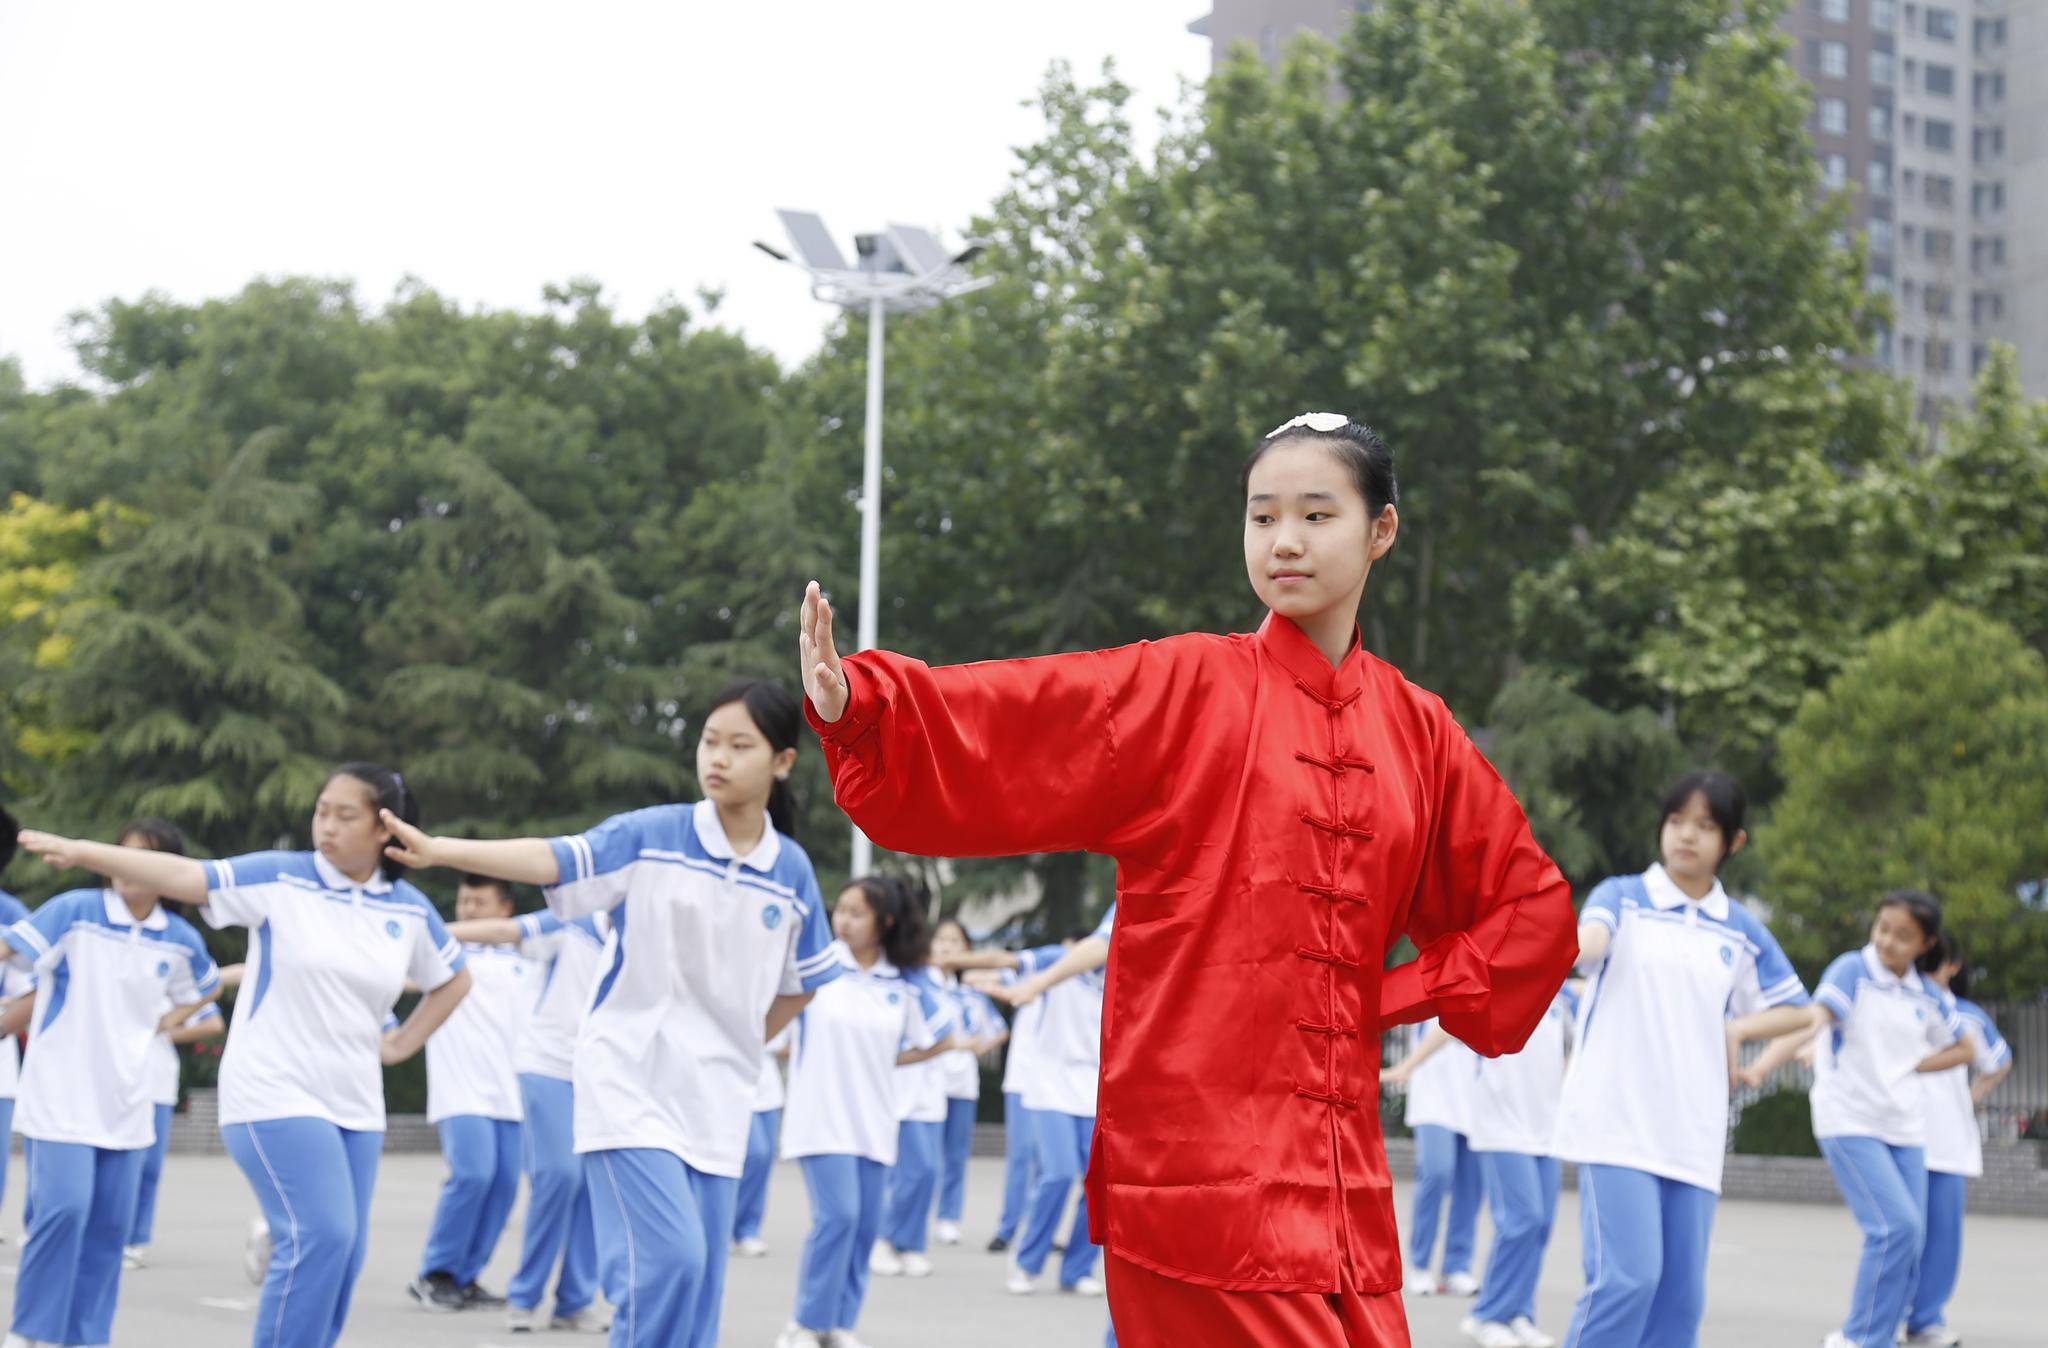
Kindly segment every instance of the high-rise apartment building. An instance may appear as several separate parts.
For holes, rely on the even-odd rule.
[[[1783,22],[1792,39],[1792,60],[1814,90],[1810,124],[1825,184],[1850,194],[1853,230],[1869,238],[1870,285],[1892,295],[1896,325],[1879,339],[1877,361],[1917,381],[1923,416],[1933,417],[1943,402],[1963,399],[1993,340],[2010,341],[2019,351],[2022,382],[2031,396],[2048,397],[2048,223],[2048,80],[2023,74],[2048,69],[2048,0],[1793,0]],[[1336,36],[1370,0],[1215,0],[1213,12],[1189,26],[1220,54],[1242,40],[1275,63],[1285,43],[1302,30]]]

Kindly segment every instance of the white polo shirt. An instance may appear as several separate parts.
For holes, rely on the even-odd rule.
[[[1930,1171],[1976,1177],[1982,1175],[1982,1137],[1970,1091],[1970,1072],[1988,1076],[2010,1061],[2012,1052],[1988,1014],[1976,1003],[1957,997],[1953,1003],[1976,1049],[1972,1064],[1956,1066],[1928,1076],[1929,1106],[1925,1163]]]
[[[1659,865],[1640,875],[1606,879],[1588,897],[1579,921],[1600,923],[1612,931],[1608,952],[1595,966],[1579,1012],[1574,1053],[1566,1070],[1552,1154],[1562,1159],[1637,1169],[1719,1193],[1726,1147],[1729,1100],[1726,1021],[1773,1006],[1806,1004],[1806,993],[1776,940],[1760,920],[1730,898],[1718,882],[1703,900],[1689,900]]]
[[[1077,1117],[1095,1116],[1099,1081],[1104,971],[1094,970],[1058,984],[1020,1012],[1018,1022],[1032,1021],[1034,1063],[1023,1087],[1023,1105],[1033,1110],[1049,1110]],[[1020,974],[1028,975],[1052,966],[1067,950],[1062,945],[1050,945],[1020,953]]]
[[[36,1140],[124,1150],[151,1146],[155,1138],[151,1052],[166,1001],[183,1006],[217,989],[218,972],[197,930],[159,905],[139,923],[113,889],[75,890],[56,896],[0,934],[13,952],[10,962],[34,969],[40,988],[21,1074],[21,1095],[13,1129]]]
[[[1034,1010],[1035,1002],[1033,1007],[1017,1008],[1012,1014],[1009,1024],[1010,1036],[1006,1045],[1002,1090],[1006,1097],[1013,1095],[1023,1096],[1038,1069],[1036,1028],[1040,1022],[1040,1015],[1025,1013]],[[1001,982],[1008,986],[1019,980],[1016,971],[1004,970],[1001,976]]]
[[[17,1093],[19,1073],[18,1043],[15,1036],[10,1035],[0,1040],[0,1099],[14,1099]],[[33,974],[18,968],[10,961],[0,964],[0,1003],[10,1002],[34,990],[35,982]],[[29,916],[29,909],[10,893],[0,889],[0,930]]]
[[[963,1035],[975,1039],[991,1037],[1000,1030],[1002,1023],[991,1001],[982,993],[961,983],[955,975],[943,976],[942,985],[953,1014],[953,1021]],[[938,1060],[943,1067],[946,1098],[950,1100],[978,1100],[981,1086],[980,1059],[969,1049],[957,1049],[947,1053]]]
[[[523,1121],[523,1100],[517,1077],[515,1050],[543,981],[543,969],[514,946],[464,942],[462,949],[472,980],[470,991],[426,1042],[427,1118],[432,1125],[456,1116],[475,1116],[498,1120]]]
[[[1469,1129],[1479,1066],[1478,1056],[1456,1036],[1416,1068],[1408,1081],[1404,1103],[1403,1122],[1411,1128],[1425,1125],[1441,1127],[1463,1134]],[[1433,1019],[1410,1026],[1410,1051],[1419,1046],[1437,1022]]]
[[[786,1098],[782,1058],[793,1042],[796,1021],[792,1021],[767,1042],[762,1057],[762,1067],[751,1109],[758,1114],[782,1109]]]
[[[898,1120],[925,1123],[943,1123],[947,1113],[947,1067],[942,1056],[897,1068]],[[920,967],[907,975],[908,981],[916,985],[921,1003],[929,1006],[927,1017],[928,1043],[937,1043],[951,1034],[956,1022],[956,1011],[937,976],[929,967]]]
[[[408,980],[430,992],[465,966],[463,954],[430,901],[410,883],[377,876],[358,886],[318,852],[265,852],[205,863],[210,897],[200,912],[214,927],[250,927],[249,949],[219,1075],[220,1123],[234,1125],[294,1117],[315,1117],[352,1131],[382,1131],[385,1125],[381,1043],[385,1023]]]
[[[151,1101],[156,1106],[175,1106],[180,1098],[181,1066],[177,1047],[168,1033],[159,1033],[152,1042],[150,1053]],[[186,1024],[196,1024],[220,1018],[216,1004],[209,1003],[191,1016]],[[180,1005],[166,997],[160,1009],[160,1016]]]
[[[1553,1139],[1565,1067],[1569,1028],[1576,1016],[1576,997],[1562,987],[1521,1051],[1491,1059],[1474,1056],[1477,1069],[1471,1093],[1466,1137],[1473,1151],[1547,1155]]]
[[[522,915],[518,920],[521,936],[517,951],[540,967],[540,979],[514,1050],[515,1071],[566,1081],[571,1081],[575,1043],[599,978],[608,961],[609,917],[603,912],[566,922],[549,911]]]
[[[1815,1138],[1870,1136],[1900,1147],[1926,1145],[1931,1077],[1914,1070],[1923,1059],[1957,1041],[1964,1026],[1951,997],[1915,969],[1897,976],[1884,966],[1873,945],[1837,957],[1824,973],[1814,997],[1835,1017],[1832,1027],[1822,1032],[1815,1051],[1815,1077],[1810,1096]]]
[[[842,943],[830,950],[841,975],[820,990],[796,1022],[780,1145],[783,1158],[852,1154],[890,1167],[896,1163],[899,1129],[898,1055],[906,1049],[926,1048],[937,1041],[929,1027],[942,1013],[927,985],[909,980],[884,958],[863,971]]]
[[[551,840],[562,880],[546,891],[550,908],[566,920],[609,911],[613,935],[609,958],[581,1027],[573,1064],[575,1148],[580,1153],[626,1148],[665,1149],[705,1174],[738,1177],[742,1173],[768,1013],[775,997],[820,989],[840,974],[813,869],[804,850],[769,827],[746,857],[736,855],[711,801],[664,805],[615,816],[586,833]]]

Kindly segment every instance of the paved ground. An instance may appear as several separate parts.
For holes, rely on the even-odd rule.
[[[167,1171],[152,1267],[125,1276],[114,1343],[159,1348],[214,1348],[246,1342],[256,1293],[240,1272],[241,1230],[254,1208],[243,1179],[226,1157],[172,1156]],[[1857,1235],[1845,1210],[1812,1205],[1724,1204],[1717,1226],[1703,1348],[1812,1347],[1839,1316],[1853,1275]],[[861,1327],[862,1337],[879,1348],[1039,1348],[1100,1343],[1103,1303],[1054,1294],[1015,1299],[1003,1292],[1001,1259],[982,1250],[999,1194],[1000,1161],[976,1160],[971,1177],[968,1247],[936,1251],[937,1274],[923,1282],[878,1280]],[[373,1212],[375,1231],[345,1344],[350,1348],[509,1348],[518,1344],[600,1342],[566,1335],[510,1336],[494,1314],[430,1315],[414,1310],[402,1291],[418,1252],[442,1167],[432,1156],[386,1156]],[[1970,1218],[1962,1282],[1949,1319],[1973,1348],[2020,1348],[2048,1341],[2040,1287],[2048,1224],[2026,1218]],[[793,1166],[783,1166],[774,1177],[767,1232],[772,1254],[760,1261],[735,1261],[726,1294],[724,1343],[735,1348],[766,1348],[789,1315],[797,1252],[808,1217],[801,1182]],[[1546,1326],[1561,1331],[1580,1285],[1575,1199],[1568,1191],[1543,1276],[1539,1315]],[[1469,1302],[1424,1300],[1410,1304],[1415,1348],[1455,1348],[1465,1342],[1455,1327]],[[7,1183],[8,1244],[0,1247],[0,1282],[11,1283],[16,1269],[21,1171],[16,1157]],[[501,1290],[513,1256],[518,1215],[484,1281]]]

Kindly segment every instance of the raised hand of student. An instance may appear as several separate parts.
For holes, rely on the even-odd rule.
[[[380,820],[391,835],[393,840],[384,849],[387,856],[411,869],[429,869],[441,864],[437,858],[435,844],[437,840],[420,828],[401,819],[389,809],[380,810]]]
[[[849,698],[849,690],[843,667],[834,642],[830,601],[823,594],[817,582],[813,581],[807,587],[801,611],[799,642],[799,654],[804,690],[820,719],[828,724],[835,722],[844,714]]]
[[[17,838],[20,848],[36,855],[47,864],[58,869],[82,868],[84,863],[79,854],[77,841],[66,837],[36,830],[24,829],[18,833]]]

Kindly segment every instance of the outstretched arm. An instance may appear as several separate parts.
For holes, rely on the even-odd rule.
[[[430,835],[387,810],[379,814],[394,841],[384,849],[389,857],[413,869],[444,867],[535,886],[550,886],[560,882],[560,869],[548,840],[537,838],[478,840]]]
[[[1017,1007],[1027,1006],[1053,987],[1072,978],[1104,967],[1109,959],[1110,943],[1107,939],[1091,936],[1077,942],[1049,967],[1007,986],[998,986],[987,990],[987,995]]]
[[[1405,1087],[1418,1067],[1451,1043],[1452,1037],[1440,1024],[1432,1027],[1418,1044],[1394,1067],[1383,1069],[1380,1075],[1381,1083]]]
[[[151,891],[176,902],[198,905],[207,899],[205,865],[198,860],[166,852],[73,839],[34,830],[22,830],[18,836],[21,847],[41,857],[48,864],[59,869],[83,869]]]
[[[455,921],[447,924],[448,933],[460,942],[487,945],[518,945],[523,938],[518,918],[482,918]]]

